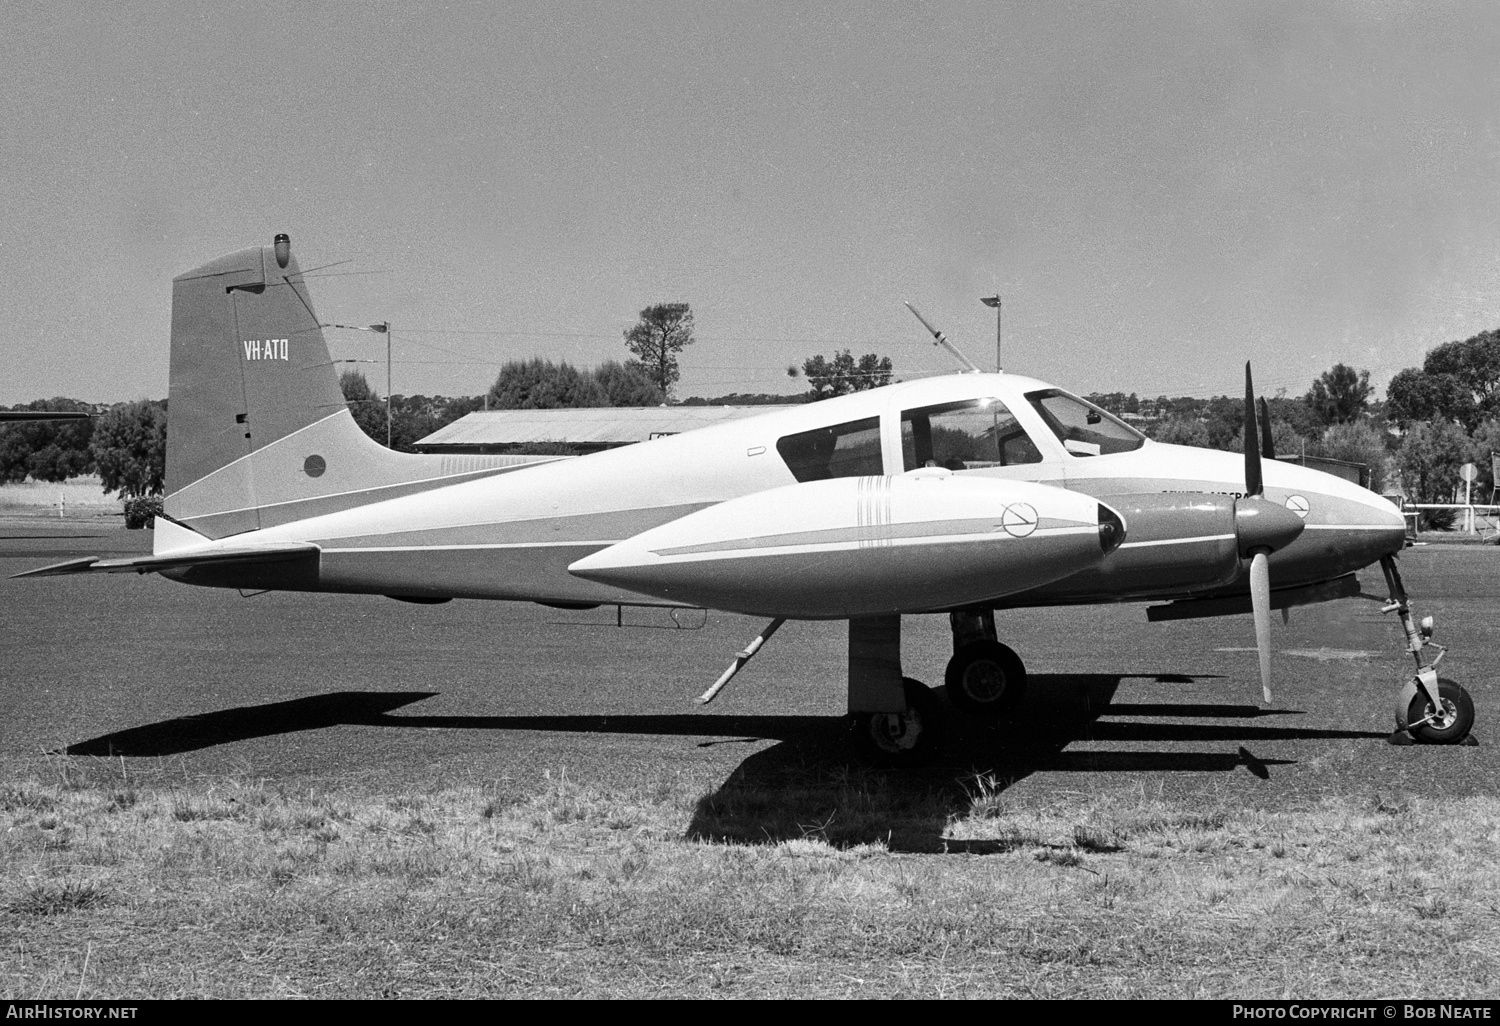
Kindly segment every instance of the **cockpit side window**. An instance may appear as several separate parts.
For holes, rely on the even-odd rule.
[[[1027,393],[1026,398],[1072,456],[1095,456],[1136,450],[1144,444],[1145,436],[1109,413],[1083,400],[1057,389]]]
[[[1003,402],[993,398],[962,401],[905,411],[902,415],[903,468],[908,471],[926,466],[940,466],[954,471],[1042,462],[1042,455]]]
[[[884,473],[881,449],[878,416],[781,437],[776,444],[778,452],[799,483],[841,477],[878,476]]]

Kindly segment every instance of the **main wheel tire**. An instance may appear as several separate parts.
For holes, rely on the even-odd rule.
[[[1435,744],[1456,744],[1464,740],[1471,731],[1475,716],[1472,698],[1462,686],[1447,678],[1438,678],[1439,699],[1444,708],[1443,714],[1409,729],[1413,736],[1424,743]],[[1407,723],[1416,723],[1432,715],[1434,706],[1419,691],[1408,706]]]
[[[1023,662],[1015,652],[1003,644],[990,640],[970,642],[958,650],[948,663],[945,674],[947,694],[954,706],[967,715],[984,719],[996,719],[1014,710],[1024,696],[1026,685],[1026,673]]]
[[[927,686],[911,678],[903,678],[904,694],[907,707],[905,713],[856,713],[852,715],[851,736],[854,749],[860,760],[871,765],[889,768],[905,768],[923,765],[930,762],[941,746],[943,735],[943,715],[935,696]]]

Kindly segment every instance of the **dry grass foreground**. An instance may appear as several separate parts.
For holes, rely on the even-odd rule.
[[[1499,801],[1392,802],[1281,812],[1173,808],[1157,799],[1094,801],[1075,792],[1025,806],[982,775],[927,794],[883,775],[813,768],[778,792],[671,775],[584,786],[556,768],[525,784],[435,785],[403,795],[359,793],[352,784],[293,792],[252,780],[196,781],[164,769],[60,757],[6,769],[1,786],[0,991],[6,998],[636,996],[1494,997],[1500,989]],[[949,808],[938,851],[918,855],[884,841],[937,808]],[[826,805],[820,822],[783,822],[784,811]]]

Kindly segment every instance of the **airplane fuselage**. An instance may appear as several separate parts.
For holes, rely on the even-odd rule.
[[[1234,531],[1235,499],[1245,490],[1242,456],[1133,438],[1119,421],[1101,421],[1079,401],[1038,380],[1008,374],[970,374],[899,384],[582,457],[532,466],[253,531],[258,543],[310,542],[321,550],[316,565],[206,566],[167,571],[167,576],[198,585],[373,593],[416,599],[486,598],[563,604],[686,604],[577,576],[568,567],[611,546],[719,503],[815,479],[952,473],[956,478],[1026,481],[1092,496],[1119,512],[1125,523],[1124,543],[1062,579],[1018,592],[1000,588],[993,604],[1007,606],[1184,598],[1243,591],[1245,568]],[[1277,589],[1330,581],[1402,548],[1405,522],[1390,502],[1341,478],[1270,460],[1265,464],[1265,499],[1300,516],[1305,530],[1270,558]],[[991,447],[979,458],[941,460],[944,445]],[[815,451],[827,439],[837,440],[834,453]]]

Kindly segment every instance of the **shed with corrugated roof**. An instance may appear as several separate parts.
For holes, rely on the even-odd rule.
[[[550,446],[567,447],[579,453],[589,453],[791,408],[784,405],[762,405],[754,406],[672,406],[633,408],[624,407],[478,411],[467,415],[413,444],[419,452],[480,454],[499,453]]]

